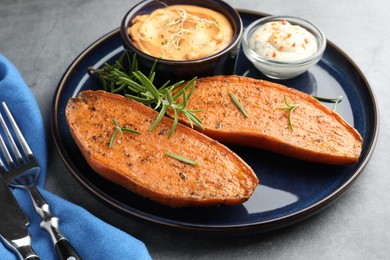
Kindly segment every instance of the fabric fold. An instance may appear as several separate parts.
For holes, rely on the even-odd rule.
[[[83,259],[151,259],[150,255],[144,243],[141,241],[97,218],[84,209],[49,192],[44,189],[47,171],[47,154],[46,135],[43,120],[37,103],[31,91],[14,65],[4,56],[0,54],[0,102],[5,101],[13,115],[33,152],[41,168],[41,175],[38,182],[39,189],[47,201],[53,214],[60,218],[60,227],[62,232],[74,246]],[[44,260],[57,259],[54,248],[48,233],[40,228],[40,217],[36,215],[30,198],[27,191],[19,189],[12,189],[15,196],[29,219],[30,223],[29,230],[32,236],[32,245],[35,251]],[[12,252],[5,248],[3,244],[0,244],[0,253],[1,259],[16,259]]]

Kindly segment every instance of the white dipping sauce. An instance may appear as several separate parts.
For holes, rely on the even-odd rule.
[[[255,32],[249,42],[250,48],[254,50],[257,53],[265,58],[280,61],[296,61],[304,59],[314,55],[317,51],[317,42],[314,36],[308,31],[300,26],[291,24],[285,20],[275,21],[269,22],[259,27]]]

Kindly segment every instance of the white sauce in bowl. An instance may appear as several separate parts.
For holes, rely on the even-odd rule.
[[[317,52],[318,45],[314,35],[302,27],[297,25],[293,25],[285,20],[275,21],[269,22],[259,27],[254,33],[249,43],[250,48],[260,55],[267,59],[278,61],[285,61],[285,62],[302,60],[311,56]]]

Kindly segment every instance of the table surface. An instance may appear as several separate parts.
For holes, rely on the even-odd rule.
[[[70,64],[84,49],[101,36],[118,27],[122,17],[130,7],[139,1],[121,0],[110,1],[98,0],[0,0],[0,52],[15,64],[36,97],[45,121],[49,146],[49,171],[46,188],[56,194],[83,207],[98,217],[145,242],[153,258],[158,259],[333,259],[383,259],[390,256],[390,188],[390,178],[387,160],[390,135],[386,128],[390,126],[390,117],[388,112],[390,100],[390,77],[388,61],[390,57],[390,32],[388,25],[390,2],[385,0],[359,0],[321,1],[301,0],[289,1],[231,0],[226,2],[239,9],[256,11],[277,15],[292,15],[307,19],[322,28],[328,38],[351,58],[365,75],[373,90],[379,107],[381,130],[377,145],[370,161],[361,175],[342,197],[322,212],[300,223],[278,230],[266,233],[232,238],[209,238],[174,232],[144,223],[118,213],[93,197],[78,184],[65,167],[56,150],[50,132],[50,117],[53,94],[62,75]]]

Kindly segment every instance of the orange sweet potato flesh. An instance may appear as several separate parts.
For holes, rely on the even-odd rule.
[[[154,131],[149,131],[158,113],[150,108],[123,96],[102,91],[85,91],[79,93],[77,97],[69,100],[66,109],[66,117],[70,132],[80,150],[92,169],[105,178],[130,190],[142,196],[172,207],[205,206],[220,204],[238,204],[246,201],[257,187],[258,179],[250,167],[238,156],[222,144],[186,126],[179,124],[174,134],[169,138],[167,136],[173,120],[165,116]],[[140,132],[141,134],[125,132],[122,135],[118,133],[111,148],[108,146],[115,128],[112,118],[116,120],[120,127],[127,127]],[[197,162],[199,166],[192,165],[166,155],[167,151],[183,156]]]
[[[204,110],[196,114],[205,128],[204,133],[214,139],[226,144],[235,144],[259,148],[302,160],[321,163],[339,165],[351,164],[358,161],[362,147],[362,138],[358,132],[344,120],[339,114],[325,106],[309,95],[294,89],[276,83],[239,76],[217,76],[213,77],[203,78],[197,80],[195,89],[187,104],[187,110]],[[285,108],[284,95],[289,104],[299,104],[290,117],[293,124],[293,130],[290,128],[288,118],[289,111],[283,113],[279,108]],[[230,97],[229,92],[233,93],[247,112],[248,118],[243,115]],[[181,116],[181,122],[189,123]]]

